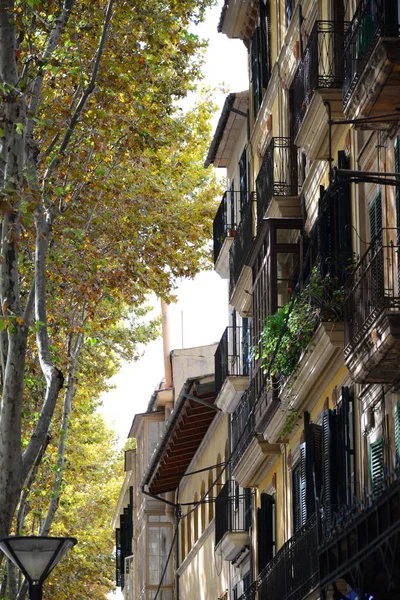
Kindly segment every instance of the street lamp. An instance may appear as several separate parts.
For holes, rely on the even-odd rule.
[[[78,542],[75,538],[30,536],[26,537],[18,536],[10,536],[0,540],[0,548],[3,552],[23,573],[29,584],[29,596],[30,600],[42,600],[42,586],[44,581],[53,569],[66,553],[71,548]]]

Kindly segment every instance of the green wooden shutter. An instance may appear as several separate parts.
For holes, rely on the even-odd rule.
[[[382,204],[381,193],[379,193],[369,205],[369,222],[370,238],[370,242],[372,246],[380,246],[382,242],[382,227],[383,223],[382,210]]]
[[[307,514],[307,447],[306,443],[300,444],[300,462],[299,485],[299,526],[301,527],[306,523],[308,515]]]
[[[332,410],[325,410],[322,415],[322,470],[323,476],[322,499],[322,503],[324,510],[326,521],[328,525],[331,523],[333,514],[338,503],[338,491],[337,487],[338,477],[341,479],[339,471],[340,467],[338,457],[337,431],[338,417]]]
[[[258,572],[260,573],[273,557],[274,545],[273,509],[274,503],[274,499],[271,495],[263,493],[261,496],[261,508],[258,509],[257,519],[258,533]]]
[[[296,532],[301,526],[301,511],[300,488],[300,478],[301,466],[300,462],[293,467],[292,474],[292,497],[293,519],[293,531]]]
[[[400,464],[400,402],[398,402],[395,409],[395,421],[394,425],[395,437],[395,442],[396,462],[397,468]]]
[[[384,442],[382,437],[380,439],[370,444],[370,465],[371,487],[372,492],[374,496],[379,494],[382,491],[384,483]]]

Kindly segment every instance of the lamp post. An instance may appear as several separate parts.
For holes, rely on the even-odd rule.
[[[73,547],[77,542],[75,538],[31,536],[11,536],[0,539],[0,548],[3,552],[23,573],[29,584],[29,596],[30,600],[42,600],[42,588],[43,582],[69,549]]]

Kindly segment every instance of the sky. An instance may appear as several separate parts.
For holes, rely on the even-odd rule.
[[[169,313],[172,349],[211,344],[219,341],[228,322],[228,294],[227,281],[220,278],[215,272],[210,270],[199,274],[194,280],[187,280],[180,283],[177,291],[178,303],[170,306]],[[153,390],[157,387],[163,376],[163,359],[162,340],[160,339],[146,346],[144,355],[138,362],[124,365],[111,383],[116,387],[102,397],[103,405],[102,411],[108,423],[114,426],[120,438],[121,444],[125,441],[135,414],[145,411]],[[207,38],[209,43],[204,66],[204,84],[215,88],[223,86],[224,92],[219,92],[216,97],[219,108],[215,116],[215,127],[227,93],[241,91],[247,88],[247,53],[243,43],[238,40],[229,40],[225,35],[216,33],[223,1],[219,0],[218,5],[208,11],[205,22],[195,27],[193,31],[202,38]],[[159,315],[159,301],[153,299],[155,310]]]

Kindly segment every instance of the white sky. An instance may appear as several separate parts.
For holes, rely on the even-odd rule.
[[[189,347],[214,343],[219,341],[228,322],[228,298],[227,281],[223,280],[213,271],[200,273],[194,280],[182,281],[177,291],[178,303],[170,306],[171,340],[171,349],[183,347]],[[103,396],[103,406],[102,411],[107,421],[114,426],[123,443],[128,433],[134,414],[145,411],[153,391],[158,385],[163,376],[163,358],[162,343],[161,339],[148,345],[143,358],[132,364],[125,364],[113,381],[115,388]],[[216,33],[223,1],[219,0],[218,5],[208,11],[206,22],[193,29],[200,37],[209,39],[209,43],[204,70],[204,84],[215,87],[224,85],[224,93],[218,94],[217,101],[219,108],[215,118],[216,125],[227,93],[241,91],[247,88],[247,54],[243,43],[238,40],[229,40],[225,35]],[[155,309],[159,312],[159,302],[155,301]]]

